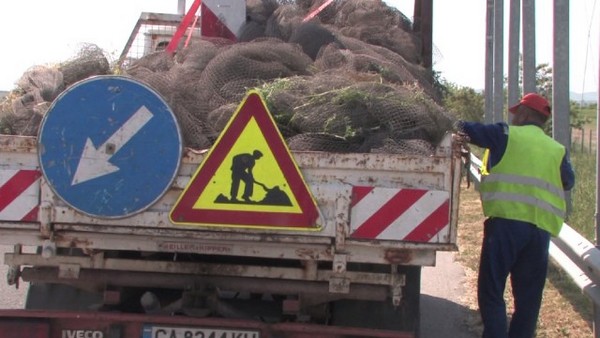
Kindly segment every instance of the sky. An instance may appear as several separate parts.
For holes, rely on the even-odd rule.
[[[451,82],[476,89],[484,89],[485,68],[486,0],[433,0],[433,20],[434,70],[440,71],[443,77]],[[598,92],[599,63],[598,59],[600,39],[599,33],[600,25],[600,0],[570,0],[570,56],[570,90],[577,93],[588,92]],[[535,4],[536,10],[536,64],[547,63],[552,67],[553,0],[536,0]],[[411,19],[413,0],[383,0],[388,4],[396,7]],[[507,74],[508,32],[508,17],[510,0],[504,0],[505,30],[504,37],[506,41],[504,49],[505,75]]]
[[[178,0],[104,0],[100,1],[64,0],[1,0],[0,5],[0,27],[3,42],[0,64],[0,90],[12,90],[16,82],[27,69],[35,65],[55,64],[72,58],[84,43],[95,43],[115,59],[119,56],[141,12],[177,13]],[[434,70],[441,72],[443,78],[458,85],[479,89],[484,89],[486,0],[433,0],[433,19]],[[599,61],[600,0],[570,0],[570,90],[577,93],[598,91]],[[552,64],[552,0],[536,1],[536,64],[545,63]],[[390,5],[396,7],[408,17],[412,18],[414,0],[383,0]],[[507,14],[510,0],[504,0]],[[188,8],[193,1],[187,0]],[[505,47],[505,62],[508,48]]]

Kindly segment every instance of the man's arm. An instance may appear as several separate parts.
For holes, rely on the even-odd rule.
[[[561,165],[561,178],[563,186],[563,189],[566,191],[570,190],[574,187],[575,181],[575,176],[574,171],[571,164],[568,153],[565,153]]]
[[[469,138],[470,143],[483,148],[486,148],[490,150],[490,157],[488,165],[490,167],[498,163],[505,152],[508,141],[508,126],[506,123],[486,124],[475,122],[460,122],[459,127]]]
[[[505,149],[508,138],[508,127],[505,123],[485,124],[477,122],[469,122],[463,121],[459,123],[459,128],[468,136],[470,140],[469,142],[477,146],[490,149],[490,150]]]

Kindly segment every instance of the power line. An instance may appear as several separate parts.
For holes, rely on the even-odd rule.
[[[580,104],[583,104],[584,93],[585,89],[585,84],[587,69],[588,58],[590,46],[590,41],[592,26],[592,24],[594,20],[594,15],[596,7],[597,1],[598,0],[594,0],[593,6],[592,7],[592,11],[590,12],[591,18],[589,21],[589,25],[587,37],[586,49],[584,67],[582,83],[581,99]]]

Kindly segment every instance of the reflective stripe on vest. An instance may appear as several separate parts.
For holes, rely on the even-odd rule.
[[[534,197],[511,193],[503,192],[490,192],[488,193],[482,193],[481,196],[482,200],[490,201],[493,200],[502,200],[511,201],[530,204],[554,214],[560,218],[564,219],[566,215],[564,210],[558,208],[551,204]]]
[[[499,217],[532,223],[556,236],[561,229],[565,215],[566,208],[560,173],[560,165],[565,152],[564,147],[544,134],[542,130],[535,126],[510,126],[509,131],[509,137],[506,150],[501,160],[490,169],[490,174],[482,177],[480,191],[485,215],[489,217]],[[531,147],[527,144],[540,145]]]
[[[500,174],[494,173],[485,178],[488,183],[501,181],[513,183],[517,184],[530,185],[535,186],[541,189],[546,190],[551,193],[562,199],[566,198],[565,197],[564,190],[541,179],[533,177],[527,177],[518,175],[508,174]]]

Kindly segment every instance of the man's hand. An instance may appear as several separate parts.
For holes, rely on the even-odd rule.
[[[471,154],[470,147],[468,143],[469,142],[469,138],[467,134],[459,132],[452,135],[453,137],[453,144],[454,150],[460,154],[463,164],[463,172],[466,173],[467,181],[467,188],[470,187],[470,178],[469,171],[471,164],[470,157],[471,159]]]
[[[458,143],[465,144],[470,142],[470,137],[465,133],[460,131],[458,132],[453,134],[453,140]]]
[[[460,132],[452,134],[454,151],[460,153],[463,158],[465,155],[470,153],[470,148],[468,143],[470,139],[469,138],[467,134]]]

